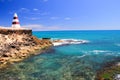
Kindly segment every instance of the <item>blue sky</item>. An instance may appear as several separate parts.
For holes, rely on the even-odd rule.
[[[13,15],[15,12],[17,13],[22,27],[26,27],[31,28],[34,30],[74,30],[120,30],[120,0],[0,0],[0,26],[3,26],[10,27],[12,22]]]

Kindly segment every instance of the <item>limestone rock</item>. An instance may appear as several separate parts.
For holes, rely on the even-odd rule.
[[[25,34],[18,34],[15,33],[11,34],[6,34],[8,35],[4,34],[0,34],[0,63],[5,63],[3,64],[10,63],[18,61],[22,61],[20,60],[23,59],[33,54],[36,54],[36,52],[47,48],[51,46],[52,46],[52,42],[49,40],[41,40],[34,36],[27,34],[29,35]]]

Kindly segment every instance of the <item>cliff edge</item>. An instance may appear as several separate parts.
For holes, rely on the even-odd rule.
[[[4,34],[0,34],[0,67],[2,67],[7,64],[20,61],[24,59],[33,54],[39,53],[43,50],[51,46],[52,46],[52,44],[50,40],[44,39],[38,39],[37,37],[27,34],[19,34],[14,33],[10,34],[6,34],[8,35]]]

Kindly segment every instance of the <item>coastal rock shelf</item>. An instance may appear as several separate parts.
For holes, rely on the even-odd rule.
[[[23,34],[19,34],[13,33],[14,34],[10,34],[4,35],[6,34],[0,34],[0,66],[1,68],[5,66],[7,64],[20,61],[24,59],[25,58],[26,58],[31,55],[34,54],[40,53],[42,50],[47,48],[51,46],[52,46],[52,44],[50,40],[45,39],[41,39],[41,40],[34,36],[28,34],[24,34],[23,32]]]
[[[16,34],[23,34],[32,35],[32,30],[31,29],[23,28],[8,28],[0,27],[0,34],[5,34],[6,35],[15,33]]]

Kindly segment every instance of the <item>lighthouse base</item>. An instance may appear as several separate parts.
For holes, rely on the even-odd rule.
[[[25,34],[32,35],[32,29],[22,28],[0,28],[0,34],[5,34],[6,35],[15,33],[16,34]]]

